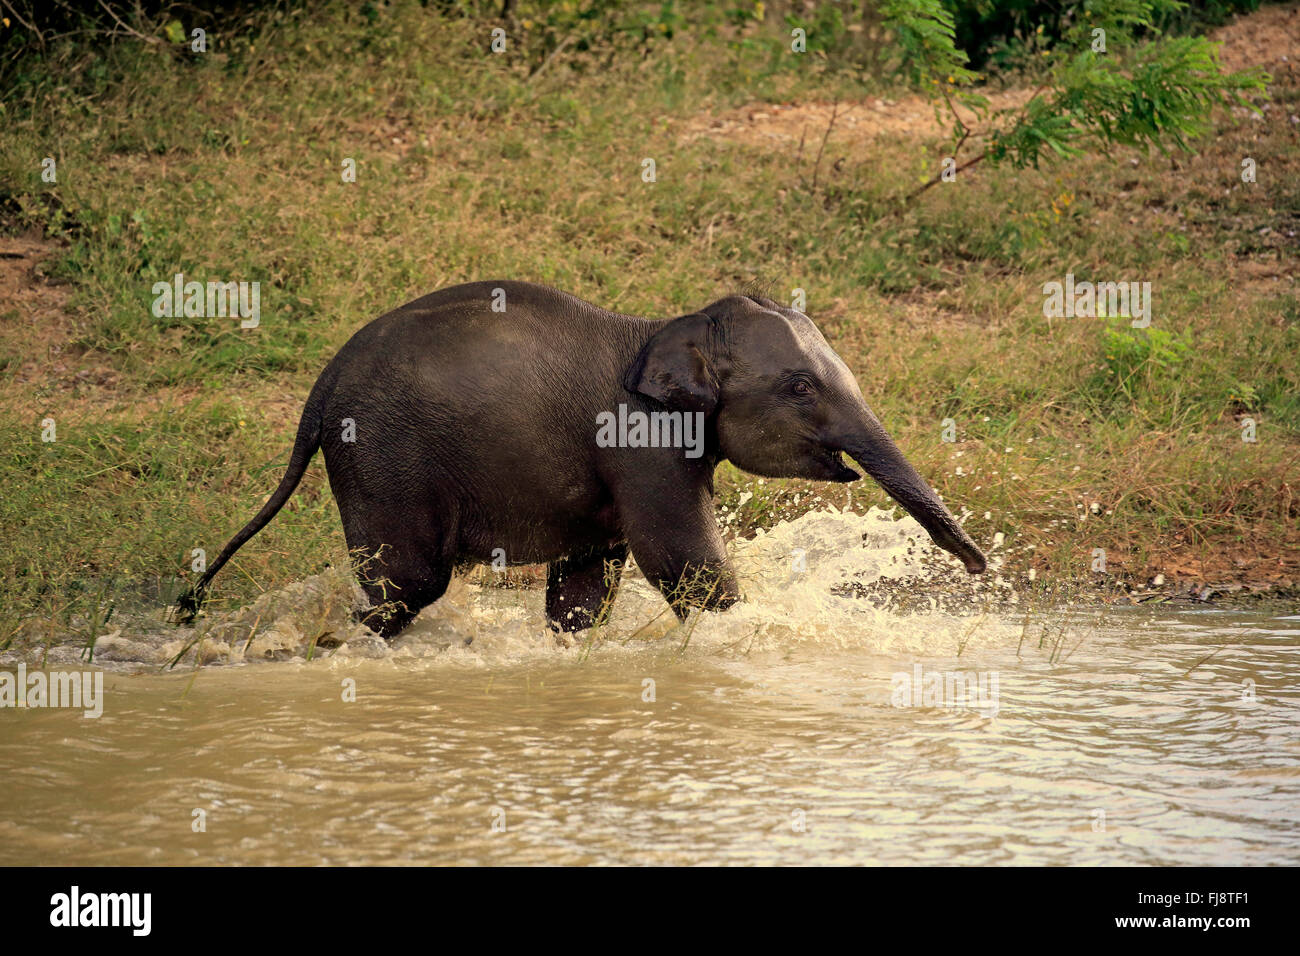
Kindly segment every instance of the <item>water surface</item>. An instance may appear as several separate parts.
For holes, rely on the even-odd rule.
[[[879,609],[844,584],[890,580],[913,589],[916,526],[872,516],[824,514],[789,523],[736,550],[748,603],[675,629],[644,582],[630,581],[613,624],[596,647],[587,634],[565,647],[541,626],[541,594],[459,585],[389,649],[352,630],[341,649],[294,648],[290,626],[210,657],[235,663],[159,670],[178,639],[173,631],[119,635],[101,644],[105,709],[97,720],[67,709],[0,709],[0,863],[131,864],[529,864],[1296,864],[1300,857],[1300,615],[1149,608],[1030,611],[1012,606],[904,613]],[[902,686],[919,668],[922,675],[965,675],[997,697],[929,700]],[[50,655],[53,670],[75,666],[70,649]]]

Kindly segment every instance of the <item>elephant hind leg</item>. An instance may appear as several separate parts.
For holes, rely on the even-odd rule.
[[[358,577],[372,607],[361,612],[360,621],[383,638],[390,640],[405,628],[421,610],[437,600],[446,592],[453,570],[450,562],[436,562],[422,555],[403,555],[385,547],[372,552],[365,548],[359,549],[361,560],[356,562]]]
[[[425,507],[406,510],[399,515],[386,513],[368,496],[339,496],[340,512],[355,574],[371,605],[358,613],[358,620],[382,637],[390,640],[400,632],[426,607],[444,595],[451,578],[455,555],[448,553],[447,522],[439,518],[434,502],[427,502]]]
[[[616,594],[628,551],[626,542],[608,547],[578,554],[553,562],[549,565],[546,595],[546,617],[551,630],[568,632],[586,629],[605,622]]]

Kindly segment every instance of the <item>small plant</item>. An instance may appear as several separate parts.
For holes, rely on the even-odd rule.
[[[1171,370],[1182,364],[1190,348],[1190,336],[1158,328],[1131,328],[1128,316],[1120,315],[1104,332],[1104,363],[1109,382],[1132,400],[1140,383],[1149,384],[1154,378]]]

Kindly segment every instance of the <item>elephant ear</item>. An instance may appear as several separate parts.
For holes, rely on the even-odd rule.
[[[711,414],[717,404],[719,391],[717,376],[709,357],[713,352],[713,318],[700,313],[679,317],[667,323],[643,348],[625,376],[624,385],[630,391],[645,395],[658,401],[670,409]]]

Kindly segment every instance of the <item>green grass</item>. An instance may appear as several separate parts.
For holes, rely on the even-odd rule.
[[[199,56],[129,43],[50,54],[48,70],[31,69],[1,102],[0,207],[11,232],[37,228],[65,244],[52,274],[70,290],[66,354],[112,368],[119,384],[86,394],[18,382],[22,335],[7,336],[1,369],[0,572],[9,583],[0,613],[0,641],[45,627],[93,626],[105,602],[166,600],[187,572],[191,547],[214,554],[272,491],[292,443],[295,409],[324,363],[355,329],[390,307],[452,283],[500,276],[545,282],[618,311],[667,316],[699,306],[757,277],[778,292],[804,287],[811,312],[854,371],[877,414],[982,542],[1002,530],[1042,572],[1068,576],[1087,568],[1092,547],[1107,547],[1113,570],[1139,577],[1176,554],[1213,558],[1296,543],[1296,462],[1300,449],[1300,305],[1294,289],[1295,261],[1278,231],[1299,227],[1300,169],[1292,134],[1277,111],[1259,124],[1222,114],[1200,154],[1170,159],[1127,151],[1041,171],[975,170],[903,207],[900,199],[933,171],[939,142],[884,136],[868,147],[832,136],[812,189],[815,128],[800,162],[791,148],[684,134],[701,115],[744,104],[900,95],[744,38],[683,34],[600,69],[561,57],[531,80],[527,57],[486,55],[481,25],[399,2],[367,18],[334,4],[308,16],[280,16]],[[217,606],[229,606],[342,558],[343,539],[319,458],[293,502],[218,580]],[[884,504],[886,496],[870,482],[844,488],[754,480],[724,465],[719,496],[739,534],[825,501]],[[1042,283],[1081,278],[1152,281],[1157,318],[1147,334],[1104,319],[1044,319]],[[237,320],[153,317],[151,285],[181,271],[189,279],[260,280],[263,316],[257,332],[240,331]],[[1272,264],[1292,279],[1244,284],[1242,265]],[[1241,155],[1257,159],[1261,182],[1246,187],[1235,177]],[[1295,110],[1296,89],[1282,84],[1272,91],[1280,114]],[[41,183],[39,157],[58,157],[58,184]],[[1259,442],[1241,443],[1239,416],[1259,421]],[[56,418],[60,440],[41,443],[39,420]],[[658,183],[640,181],[642,158],[656,158]],[[955,419],[959,443],[941,441],[941,421]],[[343,158],[357,160],[357,182],[340,181]]]

